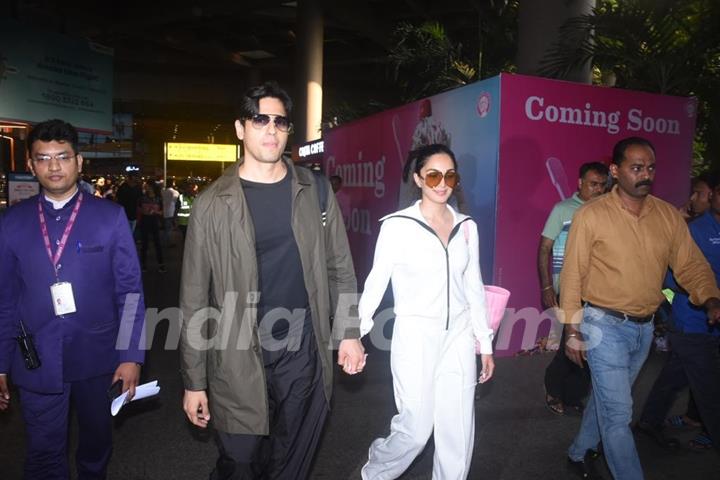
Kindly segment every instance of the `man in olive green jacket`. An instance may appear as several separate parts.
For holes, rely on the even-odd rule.
[[[266,478],[279,479],[306,479],[327,413],[332,387],[332,346],[340,340],[338,362],[348,374],[361,372],[366,360],[360,341],[356,305],[357,288],[351,255],[340,210],[333,195],[328,194],[325,226],[322,222],[316,181],[328,182],[282,156],[292,125],[289,120],[291,102],[287,94],[273,82],[248,90],[241,101],[235,123],[238,138],[243,141],[244,156],[196,198],[190,218],[184,254],[181,288],[182,329],[181,346],[181,369],[185,387],[184,410],[192,423],[204,429],[212,416],[221,455],[211,478],[224,479]],[[335,315],[333,333],[328,319]],[[350,307],[337,309],[338,301]],[[343,302],[342,295],[348,294],[351,300]]]

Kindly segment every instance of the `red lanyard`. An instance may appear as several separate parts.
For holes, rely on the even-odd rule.
[[[79,192],[78,197],[62,236],[58,244],[58,247],[53,257],[49,235],[43,211],[41,198],[39,198],[38,205],[38,209],[40,225],[47,253],[55,271],[56,279],[58,276],[58,263],[66,245],[67,240],[74,225],[81,204],[83,199],[83,193]]]

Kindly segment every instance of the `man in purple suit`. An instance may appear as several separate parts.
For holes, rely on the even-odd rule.
[[[139,379],[144,353],[139,347],[144,311],[141,277],[136,250],[123,209],[115,203],[79,192],[78,182],[83,160],[77,152],[77,131],[69,124],[60,120],[50,120],[36,125],[28,136],[28,166],[43,187],[40,194],[14,205],[0,219],[0,411],[9,407],[8,375],[18,388],[22,414],[26,425],[27,449],[24,470],[25,479],[69,479],[67,445],[70,404],[77,410],[79,438],[76,460],[79,479],[104,479],[112,447],[112,428],[108,388],[119,380],[132,397]],[[28,335],[23,341],[16,341],[24,332]]]

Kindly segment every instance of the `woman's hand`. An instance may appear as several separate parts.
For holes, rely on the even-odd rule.
[[[366,363],[367,355],[360,339],[346,339],[341,341],[338,352],[338,364],[343,367],[343,371],[350,375],[361,373]]]
[[[481,354],[481,360],[482,368],[480,376],[478,380],[480,384],[484,383],[491,379],[493,375],[495,367],[494,360],[492,354]]]

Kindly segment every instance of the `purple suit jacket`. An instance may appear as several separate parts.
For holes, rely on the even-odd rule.
[[[29,390],[42,393],[60,393],[64,382],[71,382],[113,372],[121,362],[144,362],[144,351],[139,344],[145,313],[141,275],[134,241],[123,208],[109,201],[84,194],[77,218],[60,261],[59,280],[72,283],[77,312],[59,317],[54,314],[49,287],[56,281],[52,265],[45,249],[38,216],[38,195],[12,206],[0,219],[0,373],[9,373],[14,384]],[[51,243],[55,252],[55,242],[60,239],[77,199],[77,195],[59,211],[43,198],[42,203]],[[42,365],[36,370],[27,370],[15,339],[20,332],[18,319],[22,319],[26,329],[33,336]]]

